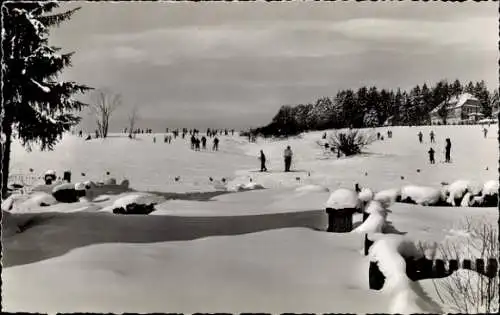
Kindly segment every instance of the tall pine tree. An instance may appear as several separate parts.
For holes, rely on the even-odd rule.
[[[10,161],[10,148],[14,135],[26,149],[31,150],[33,144],[38,144],[42,150],[51,150],[65,132],[78,123],[80,119],[78,113],[86,104],[74,99],[73,95],[77,93],[84,93],[89,87],[72,82],[61,82],[56,79],[63,69],[71,65],[71,57],[74,53],[59,54],[60,48],[49,46],[48,39],[50,27],[58,26],[62,22],[69,19],[79,8],[60,13],[50,14],[54,9],[59,7],[58,3],[53,1],[47,2],[10,2],[2,4],[2,17],[3,21],[2,36],[2,70],[3,88],[2,92],[3,104],[1,115],[2,148],[0,159],[2,163],[2,185],[1,194],[3,199],[6,195]]]

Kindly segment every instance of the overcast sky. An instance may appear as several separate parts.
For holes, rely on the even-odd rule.
[[[113,129],[126,127],[126,115],[135,104],[140,107],[140,127],[151,127],[160,132],[166,127],[225,127],[239,129],[267,124],[281,105],[312,102],[322,96],[334,96],[339,89],[373,85],[382,88],[408,88],[424,82],[432,84],[441,79],[484,80],[491,89],[498,87],[498,3],[388,2],[350,2],[343,2],[232,3],[222,2],[197,3],[193,2],[133,3],[79,2],[64,4],[62,8],[82,7],[73,18],[51,32],[51,42],[67,51],[75,51],[72,68],[65,71],[63,77],[98,88],[106,87],[123,94],[123,106],[111,120]],[[83,126],[95,129],[87,114]]]

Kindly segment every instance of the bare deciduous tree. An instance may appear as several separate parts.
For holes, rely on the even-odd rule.
[[[109,127],[109,121],[112,114],[116,108],[120,106],[122,102],[122,98],[120,94],[111,91],[106,89],[100,89],[92,94],[92,103],[90,108],[92,113],[96,116],[97,129],[101,137],[106,138],[108,133]]]
[[[436,291],[442,303],[450,306],[454,312],[469,313],[497,313],[499,310],[499,280],[498,276],[491,278],[475,273],[475,271],[464,273],[454,274],[443,279],[433,280]],[[465,258],[471,259],[476,258],[498,258],[499,253],[498,228],[495,224],[491,224],[487,219],[473,220],[469,217],[460,223],[459,229],[466,233],[465,236],[450,240],[441,245],[437,254],[445,260]]]
[[[129,136],[130,138],[135,137],[135,131],[134,133],[136,123],[139,118],[137,106],[134,106],[129,114],[128,118],[129,126]]]

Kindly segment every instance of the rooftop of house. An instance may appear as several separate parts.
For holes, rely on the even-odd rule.
[[[446,103],[449,109],[453,109],[462,107],[466,104],[470,106],[480,107],[479,101],[476,97],[469,93],[462,93],[462,94],[454,96],[451,97],[450,100]],[[445,105],[444,101],[441,103],[435,108],[430,112],[432,113],[437,113],[441,107]]]

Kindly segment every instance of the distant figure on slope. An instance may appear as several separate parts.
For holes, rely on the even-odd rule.
[[[81,129],[79,132],[79,137],[82,137],[83,133]]]
[[[435,143],[435,135],[433,131],[431,131],[429,135],[430,135],[430,141],[431,143]]]
[[[231,135],[234,136],[234,129],[231,130]]]
[[[267,171],[266,164],[265,166],[266,162],[266,157],[263,151],[264,150],[260,150],[260,158],[259,158],[261,162],[261,169],[260,171],[262,172]]]
[[[218,148],[219,140],[216,136],[213,141],[213,151],[218,151]]]
[[[195,139],[194,135],[191,135],[190,141],[191,145],[191,149],[194,150],[195,148]]]
[[[381,138],[381,133],[379,132],[377,132],[377,139],[380,140]]]
[[[429,160],[430,164],[435,164],[435,160],[434,156],[435,152],[433,148],[431,147],[429,151],[428,152],[429,156]]]
[[[487,138],[488,129],[486,128],[483,129],[484,137],[485,138]]]
[[[156,137],[154,135],[153,139],[153,143],[156,143]]]
[[[284,156],[285,168],[285,172],[289,172],[292,160],[293,153],[290,146],[286,146],[288,147],[284,150]]]
[[[326,139],[327,135],[327,133],[325,132],[322,137],[322,139]]]
[[[445,156],[445,162],[447,163],[451,163],[451,142],[450,138],[446,138]]]
[[[196,138],[195,141],[195,149],[196,151],[200,151],[200,139]]]
[[[205,150],[206,150],[206,146],[207,138],[204,136],[203,135],[201,139],[202,149]]]
[[[392,131],[390,130],[387,131],[387,136],[388,138],[392,138]]]
[[[423,135],[421,131],[418,133],[419,142],[422,143],[423,139]]]

